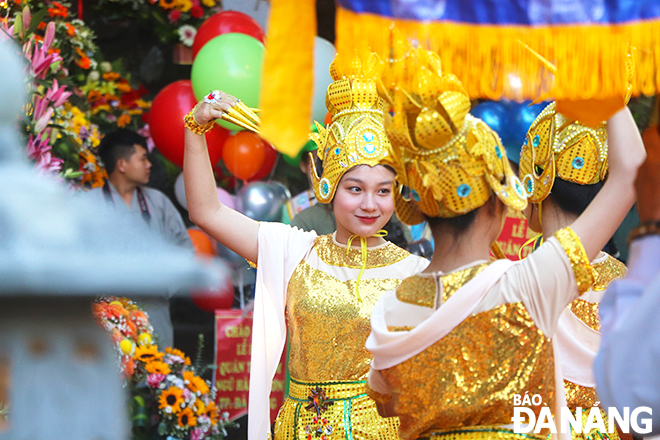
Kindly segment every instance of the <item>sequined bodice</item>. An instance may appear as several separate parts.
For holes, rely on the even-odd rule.
[[[395,289],[404,277],[412,273],[403,274],[396,264],[411,255],[392,244],[368,251],[367,268],[359,284],[360,302],[355,295],[355,278],[344,282],[336,275],[347,269],[359,269],[361,262],[361,251],[352,249],[346,254],[346,248],[336,245],[330,236],[320,236],[314,246],[320,260],[325,263],[324,270],[312,267],[307,261],[303,261],[297,266],[289,283],[287,298],[287,322],[290,342],[289,371],[293,378],[306,381],[365,380],[369,369],[371,356],[364,346],[370,331],[370,314],[375,304],[385,291]],[[375,278],[372,271],[377,271],[382,277]]]
[[[521,302],[503,305],[469,317],[447,335],[419,354],[394,367],[380,371],[391,387],[400,421],[400,437],[413,439],[435,431],[467,426],[486,425],[509,425],[511,421],[514,394],[540,394],[550,406],[554,401],[554,364],[551,342],[536,326]],[[403,280],[396,297],[401,301],[433,308],[438,301],[437,294],[442,290],[443,302],[484,269],[488,265],[482,264],[441,276],[437,282],[443,284],[440,290],[433,279],[413,277]]]
[[[591,288],[592,291],[601,291],[606,289],[612,281],[624,277],[627,270],[624,264],[611,256],[607,255],[606,259],[598,263],[592,265],[595,281]],[[595,388],[582,386],[568,381],[564,381],[564,385],[567,404],[568,408],[575,408],[580,407],[585,408],[593,406],[598,400],[595,390]],[[598,311],[599,302],[589,302],[579,298],[569,304],[569,309],[583,322],[595,331],[600,331],[600,321]]]

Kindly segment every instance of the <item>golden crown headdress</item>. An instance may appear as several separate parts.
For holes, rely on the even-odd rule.
[[[597,127],[590,127],[571,119],[556,111],[556,104],[552,101],[538,116],[529,128],[522,148],[520,162],[520,176],[526,193],[530,202],[539,203],[547,197],[551,190],[556,176],[568,181],[584,185],[596,183],[604,179],[608,172],[607,149],[607,135],[606,122]]]
[[[338,183],[343,175],[352,168],[359,165],[390,165],[396,168],[395,159],[391,153],[391,146],[384,129],[384,119],[385,103],[378,93],[376,81],[380,74],[382,64],[375,54],[371,54],[364,66],[357,57],[341,72],[336,58],[330,66],[330,73],[334,81],[328,88],[326,98],[326,105],[332,117],[331,124],[326,128],[317,123],[318,133],[311,133],[310,138],[318,145],[317,154],[323,164],[323,172],[320,177],[312,160],[312,176],[316,198],[320,203],[328,203],[333,199]]]
[[[385,116],[385,127],[395,154],[403,164],[405,171],[397,173],[397,180],[401,185],[395,193],[395,205],[398,217],[407,224],[415,224],[424,220],[423,214],[430,217],[455,217],[471,211],[485,204],[493,190],[507,206],[517,210],[523,210],[527,203],[521,183],[511,168],[498,135],[481,120],[470,115],[470,99],[455,75],[442,73],[439,55],[426,50],[406,48],[402,57],[403,48],[395,45],[393,59],[383,72],[381,85],[386,98],[394,108],[394,114]],[[400,63],[405,58],[405,69]]]

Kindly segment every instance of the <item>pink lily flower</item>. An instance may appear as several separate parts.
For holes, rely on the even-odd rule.
[[[27,31],[30,27],[31,19],[31,15],[29,7],[26,6],[23,10],[22,19],[23,29]]]
[[[52,86],[46,93],[45,98],[49,100],[53,103],[53,107],[57,108],[63,105],[72,94],[72,92],[65,91],[66,86],[58,86],[57,80],[55,79]]]
[[[36,119],[36,123],[34,127],[34,131],[35,133],[39,133],[41,132],[46,128],[50,121],[54,111],[54,107],[48,107],[42,116],[37,120]]]
[[[45,51],[47,51],[51,46],[54,40],[55,32],[55,23],[56,22],[53,21],[49,22],[46,28],[43,45]]]

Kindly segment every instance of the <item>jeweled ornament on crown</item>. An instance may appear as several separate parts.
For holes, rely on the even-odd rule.
[[[371,132],[365,132],[363,135],[363,137],[364,141],[368,142],[372,142],[374,139],[374,134]]]
[[[584,159],[581,157],[575,157],[572,163],[573,168],[578,169],[584,168],[583,167],[585,163]]]
[[[458,196],[462,198],[464,198],[468,196],[471,192],[471,187],[466,184],[462,184],[458,186],[456,191]]]
[[[374,154],[376,150],[376,149],[375,145],[371,144],[366,144],[364,147],[364,151],[368,154]]]
[[[534,148],[538,147],[538,146],[540,143],[540,137],[539,135],[535,135],[532,142]]]

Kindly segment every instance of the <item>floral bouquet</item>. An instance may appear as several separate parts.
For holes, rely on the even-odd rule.
[[[227,414],[219,415],[215,402],[215,391],[208,382],[199,376],[191,365],[190,359],[180,350],[168,347],[162,353],[154,343],[153,329],[149,324],[147,315],[129,299],[109,297],[100,299],[94,304],[93,312],[102,327],[109,331],[121,358],[121,368],[131,389],[132,405],[133,439],[148,439],[154,429],[160,437],[187,440],[221,440],[226,436]]]

